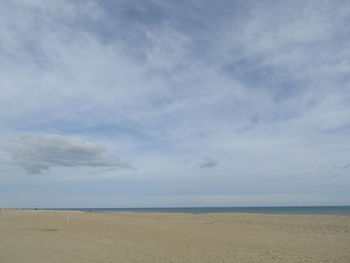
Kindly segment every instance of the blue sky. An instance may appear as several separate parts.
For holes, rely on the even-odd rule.
[[[4,0],[0,5],[0,207],[110,207],[310,205],[350,205],[350,200],[350,39],[350,4],[346,1],[157,1],[72,1]]]

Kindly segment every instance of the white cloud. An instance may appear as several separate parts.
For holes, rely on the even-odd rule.
[[[271,1],[227,1],[224,8],[221,1],[204,4],[200,1],[160,1],[134,3],[126,1],[73,1],[0,1],[0,142],[5,144],[10,136],[18,137],[9,145],[6,152],[0,152],[0,161],[12,156],[12,166],[1,163],[1,180],[42,180],[42,176],[23,176],[23,169],[28,173],[43,173],[56,166],[44,180],[104,180],[118,173],[118,179],[127,177],[130,182],[125,188],[134,189],[135,183],[144,180],[137,192],[143,194],[148,185],[161,183],[165,193],[176,182],[178,186],[174,192],[179,191],[183,185],[188,185],[187,192],[203,193],[213,191],[218,194],[234,191],[250,192],[254,189],[262,192],[285,191],[305,185],[304,194],[313,190],[336,189],[324,196],[337,195],[340,186],[348,184],[347,169],[341,169],[332,189],[322,178],[328,177],[317,167],[324,166],[341,166],[348,163],[350,113],[348,31],[346,16],[349,12],[349,5],[334,1],[286,1],[281,4]],[[140,169],[130,173],[126,170],[115,172],[109,168],[121,168],[127,164],[107,151],[105,147],[118,149]],[[215,169],[190,169],[194,166],[204,168],[215,167]],[[67,136],[37,135],[37,134],[63,134]],[[63,145],[62,152],[56,147],[58,143]],[[33,134],[26,137],[19,137],[23,133]],[[200,159],[201,155],[215,158]],[[73,139],[82,137],[86,142]],[[97,173],[102,176],[86,176]]]
[[[130,165],[126,162],[121,160],[119,157],[109,153],[104,147],[90,142],[58,135],[43,135],[39,136],[27,135],[14,139],[5,149],[12,159],[11,164],[21,167],[29,174],[39,174],[47,171],[53,167],[81,167],[85,166],[90,167],[107,167],[130,168]]]

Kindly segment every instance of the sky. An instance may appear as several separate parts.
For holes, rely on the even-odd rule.
[[[235,0],[132,0],[1,0],[0,5],[0,207],[37,208],[80,207],[141,207],[350,205],[350,5],[348,0],[283,1]]]

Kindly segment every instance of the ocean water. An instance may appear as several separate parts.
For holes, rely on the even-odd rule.
[[[104,212],[136,212],[177,213],[203,214],[212,213],[246,213],[269,214],[276,214],[299,215],[345,215],[350,216],[350,206],[288,206],[284,207],[187,207],[165,208],[68,208],[52,209],[55,210],[68,210],[81,211]]]

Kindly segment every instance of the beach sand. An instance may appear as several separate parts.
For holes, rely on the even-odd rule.
[[[68,211],[2,210],[0,216],[0,263],[15,263],[88,262],[118,262],[122,263],[135,262],[212,262],[285,262],[339,262],[350,263],[350,216],[308,216],[239,214],[230,213],[198,215],[188,214],[156,213],[95,213]]]

